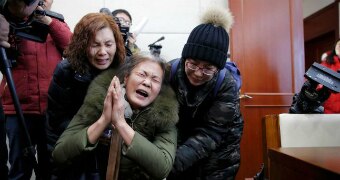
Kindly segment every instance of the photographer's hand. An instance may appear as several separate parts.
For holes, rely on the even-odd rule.
[[[9,24],[3,15],[0,14],[0,46],[7,48],[11,47],[9,46],[11,45],[7,42],[8,40],[9,28]]]
[[[323,86],[321,86],[317,83],[313,81],[307,80],[303,85],[300,92],[294,95],[293,100],[293,102],[289,110],[289,113],[297,114],[302,113],[306,113],[304,114],[311,113],[320,113],[319,111],[319,107],[328,99],[331,93],[331,91],[327,88]]]
[[[129,44],[134,45],[136,42],[136,36],[132,33],[131,33],[128,38]]]
[[[128,37],[128,47],[132,53],[135,53],[140,51],[140,50],[136,44],[135,45],[136,41],[136,37],[135,34],[131,33]]]
[[[51,21],[52,23],[52,18],[48,16],[45,15],[41,15],[35,14],[35,19],[47,25],[50,25]],[[43,11],[44,10],[40,5],[39,7],[38,5],[37,10],[39,10]]]

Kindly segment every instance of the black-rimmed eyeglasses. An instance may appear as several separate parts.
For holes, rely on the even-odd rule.
[[[187,61],[186,64],[187,68],[193,71],[201,70],[203,74],[207,76],[211,76],[215,74],[217,70],[215,69],[204,68],[204,67],[202,68],[192,63]]]
[[[120,17],[117,17],[117,20],[118,18],[120,25],[121,23],[121,26],[129,27],[133,24],[129,21],[126,21],[126,20]]]

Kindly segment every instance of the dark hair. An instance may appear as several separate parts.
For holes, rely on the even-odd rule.
[[[116,43],[116,51],[113,62],[110,66],[114,66],[114,67],[118,66],[124,62],[125,58],[125,49],[123,39],[118,26],[112,17],[103,13],[89,13],[82,18],[77,24],[74,29],[74,32],[72,36],[71,41],[69,45],[65,51],[65,56],[69,61],[73,69],[78,72],[83,74],[89,72],[91,66],[88,60],[87,53],[90,46],[90,42],[94,39],[97,32],[102,29],[108,27],[112,29]]]
[[[112,16],[112,15],[111,11],[107,8],[102,8],[98,11],[101,13],[104,13],[108,15]]]
[[[115,18],[117,14],[122,13],[126,14],[130,19],[131,23],[132,21],[132,17],[128,11],[124,9],[117,9],[113,11],[112,10],[112,14]]]
[[[14,2],[20,2],[20,1],[24,2],[26,6],[29,6],[36,2],[38,0],[17,0]],[[2,0],[0,3],[0,5],[2,5],[6,3],[7,2],[11,2],[15,0],[9,0],[5,1],[7,0]]]
[[[163,71],[162,84],[166,81],[164,81],[165,77],[165,72],[166,62],[163,58],[156,56],[153,55],[149,52],[138,52],[132,55],[133,56],[128,57],[124,64],[122,65],[118,76],[120,79],[122,83],[123,81],[125,76],[129,76],[133,69],[139,64],[143,62],[149,61],[158,63],[162,70]]]
[[[25,4],[28,6],[34,3],[36,0],[24,0]]]
[[[333,50],[328,53],[327,52],[326,63],[330,64],[334,64],[335,63],[334,60],[334,56],[337,56],[336,51],[335,51],[337,43],[340,41],[340,39],[338,39],[335,43]]]

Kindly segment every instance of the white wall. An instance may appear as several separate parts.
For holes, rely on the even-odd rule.
[[[211,5],[217,5],[228,8],[228,0],[143,0],[141,1],[133,0],[55,0],[51,10],[60,13],[64,15],[66,21],[72,30],[81,17],[90,12],[99,12],[100,9],[104,7],[108,8],[112,11],[115,9],[122,8],[127,10],[131,13],[133,20],[132,30],[145,18],[149,19],[137,38],[137,45],[144,51],[148,51],[148,45],[154,42],[162,36],[166,39],[158,43],[163,46],[161,54],[164,57],[168,60],[180,57],[184,45],[190,32],[195,26],[199,24],[199,19],[200,15],[205,8]]]
[[[303,17],[305,18],[309,16],[319,10],[325,7],[334,2],[334,0],[303,0]]]
[[[334,0],[303,0],[303,17],[305,18],[309,16],[323,8],[336,1]],[[339,15],[340,13],[340,7],[339,9]],[[339,29],[340,27],[340,22],[339,23]],[[340,6],[340,3],[337,5]],[[338,20],[340,21],[340,19]]]

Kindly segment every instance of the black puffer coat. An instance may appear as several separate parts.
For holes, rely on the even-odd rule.
[[[48,94],[48,106],[46,114],[47,124],[46,123],[48,151],[52,152],[55,144],[57,140],[65,129],[82,104],[87,91],[88,87],[90,83],[98,73],[94,73],[85,75],[82,75],[76,72],[71,67],[70,63],[66,60],[62,60],[56,67],[54,71],[53,78],[49,87]]]
[[[240,162],[240,142],[243,130],[243,121],[240,110],[239,93],[234,79],[228,70],[223,81],[220,88],[215,96],[213,92],[216,82],[216,76],[210,81],[199,87],[188,86],[189,82],[185,74],[183,60],[180,63],[171,83],[176,93],[180,106],[178,129],[178,148],[176,154],[176,158],[172,172],[167,179],[224,179],[234,179],[239,168]]]

